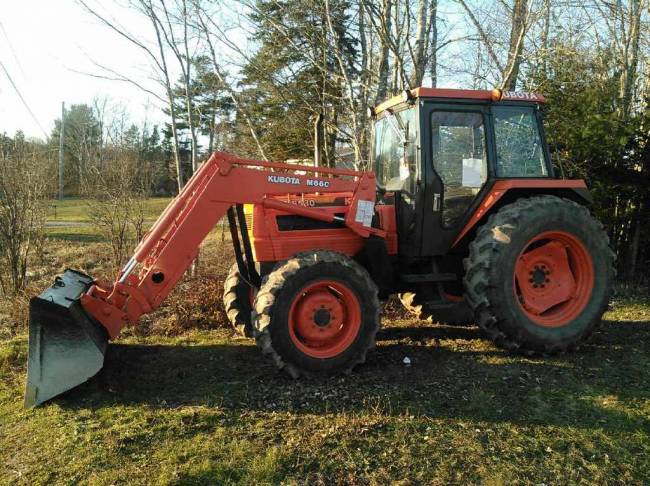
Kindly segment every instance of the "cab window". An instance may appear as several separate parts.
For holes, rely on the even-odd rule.
[[[389,191],[402,191],[413,192],[416,178],[417,163],[416,159],[417,151],[417,125],[416,108],[412,107],[395,113],[386,112],[376,123],[374,137],[373,159],[375,172],[378,184],[383,188]]]
[[[493,107],[493,112],[496,148],[497,157],[496,164],[496,177],[548,177],[548,171],[536,116],[531,108],[517,107]]]
[[[444,227],[451,227],[461,222],[470,206],[487,178],[487,164],[485,144],[485,131],[483,117],[481,112],[441,111],[435,111],[432,115],[431,123],[432,129],[432,149],[434,169],[443,182],[442,219]]]

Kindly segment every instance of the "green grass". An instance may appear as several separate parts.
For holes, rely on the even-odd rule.
[[[104,370],[98,377],[38,409],[24,412],[21,405],[25,369],[26,337],[18,336],[3,342],[0,351],[0,482],[8,484],[281,484],[647,484],[650,474],[650,301],[638,298],[617,302],[598,332],[578,353],[536,360],[509,354],[484,341],[476,328],[451,328],[404,320],[386,320],[378,337],[378,346],[366,363],[349,376],[294,381],[277,372],[249,340],[233,337],[227,330],[189,331],[177,337],[128,335],[109,347]],[[401,362],[406,355],[413,361],[409,368]]]
[[[90,220],[88,213],[88,200],[80,198],[67,198],[61,201],[57,200],[49,201],[47,221],[74,222],[84,222]],[[150,220],[155,220],[164,209],[170,201],[170,198],[158,198],[153,198],[147,199],[145,203],[145,219]]]
[[[45,226],[45,234],[49,239],[62,241],[82,243],[89,243],[106,242],[106,238],[101,235],[98,228],[88,223],[82,222],[69,222],[69,224],[58,226]],[[217,224],[210,234],[220,239],[222,231],[221,225]],[[230,234],[226,228],[225,239],[230,241]],[[151,224],[145,224],[144,227],[147,231],[151,226]]]
[[[88,224],[81,225],[72,223],[71,225],[53,227],[49,226],[45,228],[45,235],[50,239],[74,242],[88,242],[88,243],[105,241],[99,233],[98,229]]]

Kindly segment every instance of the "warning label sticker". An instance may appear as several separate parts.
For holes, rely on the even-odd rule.
[[[371,227],[372,223],[372,219],[374,215],[374,201],[368,200],[359,200],[358,202],[356,214],[355,218],[355,222],[360,223],[366,227]]]

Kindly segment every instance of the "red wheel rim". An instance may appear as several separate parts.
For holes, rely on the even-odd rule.
[[[520,307],[531,321],[543,327],[555,328],[568,325],[583,311],[590,299],[594,284],[594,268],[592,258],[583,242],[572,234],[561,231],[551,231],[540,234],[531,240],[520,254],[515,265],[514,288]]]
[[[289,332],[292,341],[303,353],[316,358],[332,358],[346,350],[354,341],[361,326],[361,307],[355,294],[345,285],[339,282],[330,280],[324,280],[307,285],[301,290],[294,299],[291,305],[288,318]]]
[[[442,291],[442,295],[444,299],[450,302],[457,303],[461,303],[464,299],[465,298],[461,295],[456,295],[448,293],[444,291]]]

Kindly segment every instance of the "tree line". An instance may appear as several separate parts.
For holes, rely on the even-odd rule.
[[[88,0],[78,0],[80,7],[105,28],[143,54],[148,61],[155,84],[150,85],[96,59],[94,75],[133,84],[163,108],[168,122],[162,127],[117,125],[112,136],[100,103],[71,108],[68,121],[78,117],[82,135],[66,135],[67,183],[71,192],[80,191],[86,165],[102,159],[102,147],[119,146],[133,154],[158,194],[177,192],[205,154],[216,149],[264,159],[314,160],[319,165],[369,167],[371,123],[367,109],[407,88],[427,86],[534,91],[545,94],[547,133],[558,173],[586,179],[595,197],[594,211],[605,223],[619,259],[620,276],[639,281],[648,272],[650,254],[643,243],[648,236],[650,195],[648,151],[650,86],[649,37],[650,2],[646,0],[484,0],[129,0],[119,4],[143,19],[139,30],[131,33]],[[50,143],[58,143],[56,125]]]
[[[650,2],[646,0],[487,0],[245,0],[237,2],[200,0],[130,0],[129,6],[146,18],[157,41],[157,52],[149,51],[169,101],[172,135],[185,126],[193,148],[198,146],[198,132],[215,134],[209,145],[265,159],[316,159],[316,163],[331,166],[347,162],[361,169],[369,165],[370,122],[366,109],[405,89],[422,85],[536,91],[546,94],[548,132],[558,170],[568,177],[585,177],[594,193],[596,213],[606,224],[624,277],[632,280],[647,272],[650,254],[642,243],[647,238],[650,197],[648,150],[650,82],[649,37]],[[116,33],[142,46],[142,38],[124,31],[80,0],[88,11]],[[178,84],[169,81],[173,60],[181,74]]]

